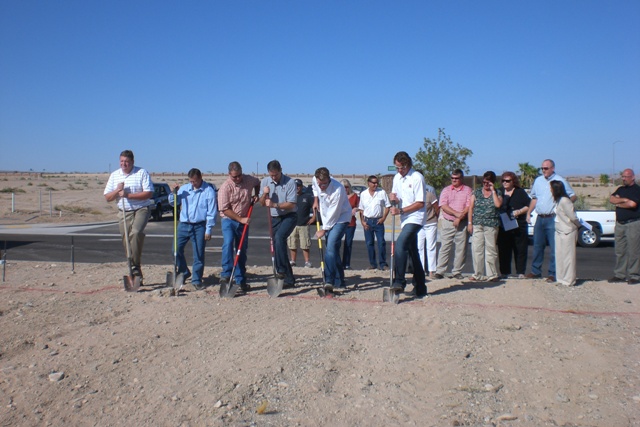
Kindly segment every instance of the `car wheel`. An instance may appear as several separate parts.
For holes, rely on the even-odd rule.
[[[588,248],[592,248],[598,246],[601,240],[601,232],[599,228],[594,225],[591,231],[585,227],[581,227],[578,231],[578,244],[582,247]]]
[[[152,216],[153,216],[153,219],[157,221],[161,221],[162,217],[162,207],[160,203],[158,204],[157,204]]]

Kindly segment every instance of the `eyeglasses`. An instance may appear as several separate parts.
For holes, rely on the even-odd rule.
[[[373,182],[375,181],[368,181],[369,183],[374,185],[378,185],[378,182],[377,181]]]
[[[541,167],[542,170],[547,170],[551,169],[551,167]]]
[[[402,166],[395,166],[396,170],[403,170],[408,169],[409,166],[408,165],[404,165]]]
[[[485,185],[489,185],[493,183],[489,181],[488,181],[483,181],[484,186]]]
[[[505,183],[510,183],[513,181],[510,179],[502,179],[502,182]]]
[[[458,177],[451,177],[451,180],[459,180],[462,178]]]

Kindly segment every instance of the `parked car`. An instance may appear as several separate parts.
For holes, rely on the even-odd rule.
[[[590,230],[586,227],[581,227],[578,231],[578,244],[583,247],[590,248],[598,246],[601,241],[601,237],[613,237],[615,232],[615,226],[616,220],[615,211],[584,210],[580,210],[575,212],[579,219],[591,225],[592,229]],[[528,228],[528,234],[532,236],[537,215],[534,210],[531,216],[531,223]]]
[[[367,187],[363,185],[352,185],[351,188],[353,192],[359,195],[360,195],[361,192],[367,189]]]
[[[154,183],[154,193],[152,199],[154,203],[151,209],[151,218],[157,221],[161,221],[163,214],[169,212],[173,213],[173,206],[169,202],[169,195],[171,194],[171,190],[170,186],[166,183]]]

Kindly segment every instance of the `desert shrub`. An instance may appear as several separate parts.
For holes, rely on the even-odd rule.
[[[20,188],[10,187],[6,187],[2,189],[1,188],[0,193],[25,193],[25,190],[24,190]]]
[[[89,208],[81,207],[70,205],[55,205],[54,208],[57,211],[68,212],[76,214],[100,214],[100,212],[93,210]]]
[[[587,210],[590,208],[589,204],[586,200],[586,196],[582,195],[579,195],[574,203],[574,206],[576,210]]]

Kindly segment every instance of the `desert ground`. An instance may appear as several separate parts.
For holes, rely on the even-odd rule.
[[[139,293],[125,293],[121,282],[127,263],[76,264],[74,273],[66,263],[8,261],[0,293],[0,426],[319,426],[635,426],[640,423],[640,287],[596,281],[580,281],[577,287],[556,286],[540,280],[507,279],[499,283],[473,283],[450,278],[428,282],[429,298],[417,300],[405,295],[398,305],[381,302],[382,289],[390,280],[387,271],[347,270],[349,289],[334,298],[319,299],[314,288],[320,284],[319,270],[296,267],[297,287],[277,298],[268,298],[265,287],[272,267],[248,265],[251,292],[232,299],[220,299],[217,285],[198,291],[189,288],[172,297],[164,288],[168,266],[144,265],[145,284]],[[105,203],[102,193],[108,175],[0,174],[0,226],[39,223],[83,223],[115,220],[115,205]],[[588,184],[573,187],[597,208],[614,188]],[[207,283],[217,283],[220,266],[206,266]],[[155,181],[185,182],[184,176],[154,175]],[[207,178],[219,186],[224,175]]]

